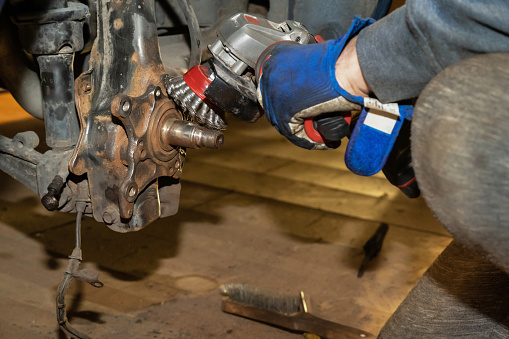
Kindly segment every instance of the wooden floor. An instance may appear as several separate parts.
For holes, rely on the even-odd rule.
[[[180,212],[176,216],[157,221],[138,233],[118,234],[88,218],[84,220],[83,233],[84,266],[97,269],[105,285],[101,290],[77,282],[68,294],[71,320],[79,329],[97,338],[299,338],[299,335],[220,312],[219,285],[226,283],[247,283],[281,292],[298,293],[302,290],[311,298],[311,311],[318,316],[376,333],[426,269],[452,239],[433,217],[423,201],[407,199],[380,175],[369,178],[358,177],[345,170],[342,150],[326,152],[300,150],[285,141],[263,120],[253,125],[231,121],[223,149],[190,151],[184,169]],[[56,325],[54,306],[55,291],[65,269],[66,259],[73,247],[74,215],[47,212],[32,193],[6,175],[0,173],[0,338],[65,338]],[[23,114],[8,94],[0,94],[0,134],[11,135],[30,128],[42,132],[42,123]],[[382,250],[361,279],[357,278],[357,271],[362,259],[362,247],[381,222],[391,225]]]

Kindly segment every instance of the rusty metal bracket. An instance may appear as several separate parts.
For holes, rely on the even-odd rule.
[[[162,127],[167,121],[183,119],[182,115],[176,111],[174,105],[163,93],[160,87],[150,85],[144,95],[134,98],[121,94],[114,99],[111,106],[111,113],[120,120],[127,134],[127,143],[124,149],[124,160],[127,167],[127,172],[119,186],[118,190],[120,218],[131,218],[133,211],[134,203],[141,191],[157,178],[163,176],[172,177],[176,179],[180,178],[184,157],[177,147],[163,144],[161,136]]]
[[[163,116],[182,120],[180,113],[176,111],[173,102],[162,93],[160,76],[165,73],[160,57],[154,13],[154,0],[136,0],[125,2],[115,2],[97,0],[97,35],[91,55],[89,71],[82,74],[76,79],[75,86],[76,105],[81,129],[76,148],[69,164],[70,172],[77,176],[87,176],[93,216],[97,221],[104,222],[114,231],[127,232],[141,229],[161,216],[161,192],[158,178],[162,176],[178,178],[184,155],[177,147],[159,147],[153,136]],[[172,207],[166,210],[176,213],[178,203],[179,184],[176,179],[172,184],[176,189],[166,190],[171,193]],[[121,107],[117,107],[119,100],[123,100]]]
[[[94,218],[99,221],[103,221],[115,231],[126,232],[140,229],[160,217],[160,202],[158,198],[158,178],[165,176],[179,179],[184,156],[177,146],[162,146],[160,136],[161,124],[169,119],[182,120],[182,116],[175,108],[173,102],[166,97],[159,86],[150,85],[143,95],[135,97],[119,93],[112,101],[110,110],[93,111],[91,104],[94,90],[91,82],[93,78],[89,72],[83,74],[77,79],[76,86],[77,109],[82,128],[78,144],[70,162],[70,171],[78,176],[87,174],[89,183]]]

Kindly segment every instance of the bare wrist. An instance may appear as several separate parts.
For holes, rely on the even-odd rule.
[[[339,85],[350,94],[357,96],[365,97],[369,96],[372,91],[365,79],[362,73],[358,59],[356,48],[357,36],[349,41],[343,50],[336,63],[335,68],[335,73],[336,79]]]

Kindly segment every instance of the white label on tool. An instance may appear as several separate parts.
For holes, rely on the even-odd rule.
[[[379,101],[375,99],[371,98],[364,98],[364,106],[370,109],[365,119],[364,124],[373,128],[381,131],[388,134],[391,134],[398,119],[400,115],[399,110],[399,106],[395,103],[383,104]]]

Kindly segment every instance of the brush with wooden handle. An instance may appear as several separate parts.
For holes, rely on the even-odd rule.
[[[325,320],[308,313],[303,292],[298,297],[285,295],[247,285],[239,284],[228,284],[220,287],[223,296],[222,309],[225,312],[241,316],[284,328],[293,331],[316,334],[322,338],[333,339],[344,339],[377,338],[373,334],[344,325]]]

